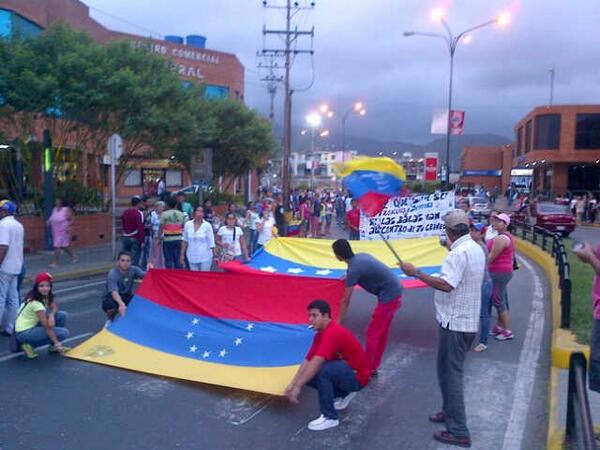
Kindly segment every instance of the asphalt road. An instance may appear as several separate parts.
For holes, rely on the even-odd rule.
[[[452,449],[436,443],[430,437],[439,427],[427,421],[428,414],[439,410],[440,397],[435,374],[437,335],[431,289],[406,291],[404,302],[394,321],[387,352],[379,377],[360,393],[344,413],[339,427],[322,432],[309,432],[306,423],[319,415],[316,393],[308,387],[302,392],[300,405],[294,406],[281,398],[159,377],[48,355],[42,350],[37,360],[29,361],[7,355],[4,337],[0,344],[0,378],[2,385],[0,408],[0,449],[86,450],[179,449]],[[526,263],[509,285],[515,340],[506,342],[493,341],[487,352],[468,354],[465,383],[467,411],[475,449],[543,449],[545,444],[549,366],[549,339],[550,311],[547,286],[541,273]],[[55,288],[61,308],[68,312],[71,337],[99,331],[105,321],[99,306],[103,280],[97,278],[57,283]],[[362,339],[375,299],[359,290],[355,294],[346,325]]]

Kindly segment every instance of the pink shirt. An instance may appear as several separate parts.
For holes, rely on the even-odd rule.
[[[594,319],[600,320],[600,275],[596,274],[593,285],[592,290],[593,309],[593,313]],[[600,258],[600,243],[596,248],[594,252],[596,257]]]
[[[509,245],[505,247],[495,259],[494,261],[489,264],[488,268],[490,273],[505,272],[513,272],[514,250],[514,242],[512,236],[508,233],[502,233],[502,234],[490,240],[486,243],[487,247],[490,252],[493,246],[494,239],[503,239],[499,236],[506,236],[510,241]]]

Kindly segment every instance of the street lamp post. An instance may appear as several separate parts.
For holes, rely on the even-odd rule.
[[[311,154],[312,158],[314,158],[315,148],[315,130],[320,126],[322,122],[322,116],[318,113],[311,113],[306,116],[306,122],[310,128],[311,136]],[[311,160],[311,191],[314,187],[314,159]]]
[[[435,8],[431,14],[431,18],[435,21],[441,22],[447,34],[409,31],[403,33],[404,37],[417,36],[421,36],[439,38],[446,42],[450,55],[450,66],[448,96],[447,126],[446,139],[446,166],[445,183],[448,188],[450,184],[450,145],[451,123],[452,94],[453,84],[453,73],[454,55],[459,42],[464,38],[471,40],[469,33],[484,27],[495,24],[503,26],[510,22],[510,13],[504,13],[496,18],[470,28],[454,36],[447,22],[444,18],[444,14],[443,10]]]

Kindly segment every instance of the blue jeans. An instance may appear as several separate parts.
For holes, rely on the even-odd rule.
[[[258,236],[258,232],[259,231],[250,229],[249,244],[249,249],[248,249],[250,256],[253,254],[256,249],[257,245]]]
[[[490,328],[490,323],[492,304],[492,291],[493,283],[490,281],[482,283],[481,299],[480,322],[480,336],[479,340],[481,344],[488,345],[488,340]]]
[[[141,246],[139,241],[135,238],[127,237],[123,237],[122,242],[122,250],[127,252],[131,254],[131,263],[135,266],[139,266],[140,257],[141,255]]]
[[[147,270],[147,265],[150,253],[152,246],[152,237],[148,235],[145,236],[145,237],[143,250],[142,248],[141,253],[141,264],[140,268],[145,271]]]
[[[37,347],[52,343],[46,332],[46,329],[39,323],[34,327],[21,332],[17,333],[16,337],[19,343],[23,344],[27,343],[33,347]],[[69,330],[65,328],[67,313],[63,311],[58,311],[55,315],[55,324],[54,331],[59,341],[65,340],[69,335]]]
[[[181,240],[177,240],[173,241],[163,241],[163,248],[164,262],[165,268],[170,269],[181,269],[180,261],[181,247]]]
[[[324,362],[319,371],[307,385],[318,390],[320,410],[321,414],[330,419],[337,419],[338,416],[334,406],[334,399],[340,397],[345,397],[351,392],[360,391],[363,387],[358,380],[353,370],[346,361],[340,360]]]
[[[17,291],[20,297],[21,286],[25,277],[26,273],[26,268],[24,264],[23,264],[21,269],[21,273],[18,275],[17,284]]]
[[[11,274],[0,271],[0,328],[12,335],[14,324],[17,314],[19,302],[19,294],[17,289],[18,281],[18,274]]]

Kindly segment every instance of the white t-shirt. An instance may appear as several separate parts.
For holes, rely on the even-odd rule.
[[[257,228],[257,224],[260,220],[259,217],[258,213],[257,213],[253,211],[249,211],[249,219],[247,222],[249,229],[254,230],[258,229]]]
[[[226,245],[226,250],[230,251],[232,248],[234,256],[238,256],[242,255],[242,252],[240,243],[240,239],[243,235],[243,232],[241,228],[237,226],[231,229],[226,226],[222,226],[217,233],[221,238],[221,242]]]
[[[486,232],[484,238],[484,239],[486,242],[492,239],[497,236],[498,236],[499,233],[490,225],[489,224],[486,228]]]
[[[260,245],[263,245],[273,237],[273,228],[275,225],[275,221],[272,215],[268,215],[270,216],[265,220],[260,221],[263,225],[262,231],[259,232],[257,243]]]
[[[352,208],[352,199],[349,195],[345,200],[345,208],[346,212],[351,210]]]
[[[187,246],[186,255],[190,263],[197,264],[212,259],[213,255],[212,249],[215,247],[214,234],[211,224],[203,220],[199,228],[195,231],[194,220],[185,222],[183,236],[183,240],[187,242]]]
[[[16,275],[20,274],[22,269],[23,261],[24,233],[24,227],[12,216],[7,216],[0,221],[0,245],[9,246],[4,259],[0,267],[0,271],[6,273]]]

